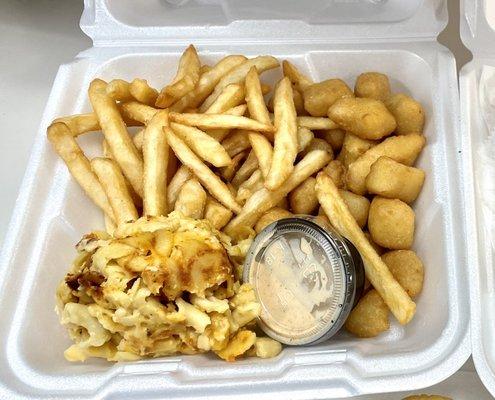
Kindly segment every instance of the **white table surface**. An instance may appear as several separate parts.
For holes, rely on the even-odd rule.
[[[91,46],[91,42],[79,28],[79,20],[83,6],[82,1],[70,0],[0,0],[0,193],[0,248],[3,241],[28,159],[33,138],[39,127],[39,123],[51,86],[59,65],[71,61],[77,53]],[[455,397],[461,382],[464,387],[467,383],[473,391],[471,399],[491,399],[474,372],[474,367],[470,359],[461,371],[442,383],[430,389],[418,392],[447,394],[459,400],[465,400]],[[459,67],[469,60],[470,55],[461,43],[458,34],[459,16],[457,0],[449,0],[450,23],[440,37],[440,41],[449,47],[455,54]],[[388,399],[402,399],[401,394],[385,396]],[[383,396],[366,396],[366,399],[383,399]]]

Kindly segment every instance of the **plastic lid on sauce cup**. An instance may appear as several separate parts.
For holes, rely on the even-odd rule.
[[[261,306],[259,325],[267,335],[285,344],[292,345],[304,345],[315,344],[328,339],[338,332],[344,323],[350,312],[361,296],[364,284],[364,273],[362,261],[357,251],[351,243],[336,233],[331,226],[312,216],[297,216],[279,220],[269,225],[257,235],[248,252],[244,266],[244,281],[253,285]]]

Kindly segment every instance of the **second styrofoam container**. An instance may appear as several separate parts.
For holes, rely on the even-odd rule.
[[[459,369],[470,354],[466,240],[463,195],[464,184],[459,154],[461,147],[458,125],[458,97],[455,64],[452,54],[436,42],[436,36],[446,24],[446,4],[442,0],[337,3],[317,0],[305,15],[305,8],[276,1],[270,6],[254,1],[247,9],[244,2],[151,2],[148,7],[141,1],[86,1],[82,24],[84,30],[92,35],[96,45],[59,70],[40,128],[1,259],[0,324],[0,398],[22,399],[47,398],[77,398],[86,399],[234,397],[239,398],[339,398],[363,394],[421,388],[443,380]],[[74,255],[73,246],[83,233],[102,226],[102,217],[74,182],[45,139],[46,127],[55,116],[90,111],[86,88],[93,77],[131,79],[138,76],[149,80],[152,86],[161,87],[173,76],[180,53],[189,42],[195,42],[203,62],[210,64],[231,52],[249,55],[269,54],[293,62],[316,81],[341,76],[350,86],[362,71],[380,71],[390,76],[393,91],[409,93],[424,105],[427,116],[425,131],[427,144],[417,164],[428,173],[424,188],[414,207],[416,214],[415,250],[424,261],[426,273],[424,290],[417,300],[417,315],[409,325],[402,327],[391,316],[392,328],[378,338],[359,340],[343,332],[330,341],[311,347],[286,347],[280,356],[271,360],[248,359],[228,364],[210,355],[172,357],[116,364],[94,359],[80,364],[69,364],[63,357],[63,350],[71,343],[53,310],[55,287],[66,271]],[[89,134],[79,139],[89,155],[98,154],[101,143],[100,134]],[[273,82],[279,75],[280,71],[263,74],[263,81]],[[173,18],[156,18],[160,12]],[[266,19],[254,20],[255,15],[263,15]],[[213,26],[206,26],[210,16]]]

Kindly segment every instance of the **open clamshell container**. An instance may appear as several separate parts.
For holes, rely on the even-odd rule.
[[[473,53],[473,60],[462,69],[459,77],[461,106],[463,166],[466,185],[466,212],[468,235],[467,249],[470,262],[472,352],[477,371],[482,381],[490,392],[495,396],[495,264],[495,3],[490,0],[464,0],[461,4],[461,37],[464,43]]]
[[[86,0],[80,27],[93,39],[94,47],[82,53],[71,63],[60,67],[38,133],[1,259],[0,324],[2,355],[0,362],[0,398],[24,399],[88,399],[229,397],[244,398],[337,398],[426,387],[443,380],[460,368],[470,354],[465,211],[463,200],[464,177],[461,172],[457,79],[454,56],[435,39],[447,22],[446,0],[369,0],[345,1],[315,0],[306,2],[219,0]],[[241,53],[250,56],[268,54],[291,61],[317,81],[333,77],[343,77],[351,86],[362,71],[381,71],[390,77],[393,91],[409,93],[423,104],[428,119],[424,131],[428,142],[417,164],[427,172],[424,189],[415,204],[417,226],[414,247],[426,266],[425,287],[417,301],[417,314],[410,324],[402,328],[391,315],[391,330],[374,339],[357,339],[343,332],[331,340],[312,347],[286,347],[276,359],[246,359],[227,364],[212,355],[178,356],[135,362],[112,364],[98,359],[71,365],[62,355],[70,342],[54,311],[54,290],[75,256],[74,246],[82,234],[103,226],[100,211],[88,201],[47,142],[45,129],[56,116],[90,111],[86,90],[92,78],[147,78],[152,86],[161,87],[174,75],[179,55],[188,43],[195,43],[204,63],[212,63],[227,54]],[[79,138],[90,156],[99,153],[101,138],[95,133]],[[263,73],[262,80],[272,83],[281,72]]]

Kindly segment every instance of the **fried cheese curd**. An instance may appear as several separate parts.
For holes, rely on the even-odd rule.
[[[83,361],[89,357],[100,357],[112,361],[125,361],[176,354],[194,354],[212,351],[224,360],[231,361],[242,355],[257,355],[264,358],[276,356],[281,350],[280,343],[267,338],[257,338],[253,328],[261,309],[251,285],[241,284],[238,280],[240,265],[249,245],[250,240],[231,245],[229,237],[214,229],[208,221],[186,218],[176,211],[165,217],[141,218],[135,222],[123,224],[111,236],[104,232],[93,232],[85,236],[76,246],[78,254],[69,272],[57,288],[57,312],[74,343],[63,353],[69,361]]]

